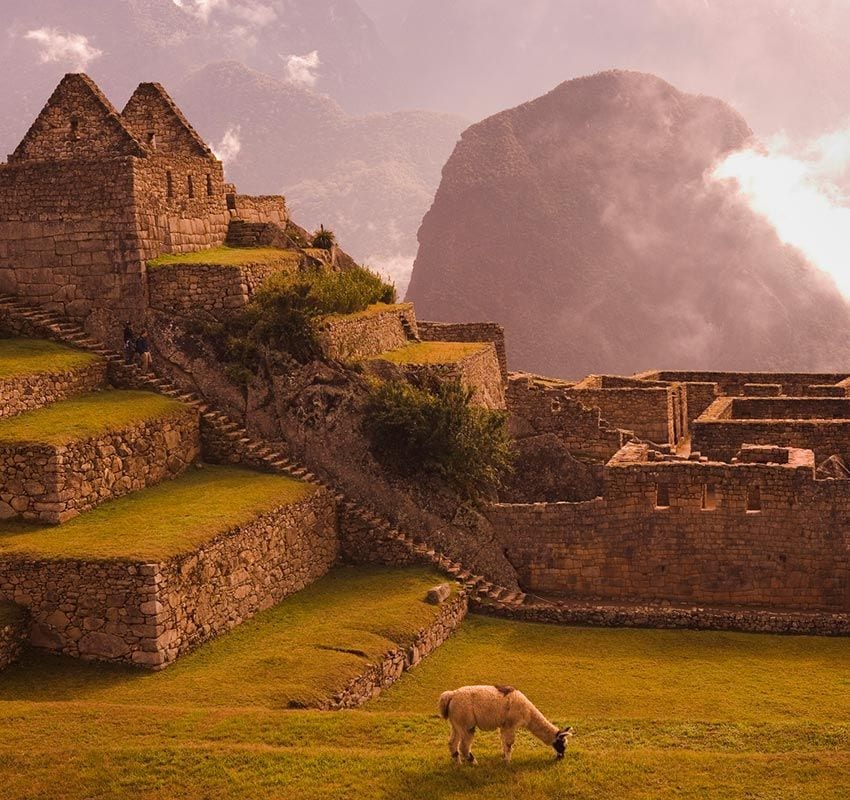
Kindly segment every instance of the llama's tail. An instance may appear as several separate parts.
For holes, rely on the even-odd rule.
[[[446,691],[440,696],[439,703],[439,714],[444,719],[448,719],[450,703],[454,694],[454,691]]]

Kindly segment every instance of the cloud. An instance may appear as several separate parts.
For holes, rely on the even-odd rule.
[[[795,147],[785,136],[774,137],[765,147],[744,149],[730,154],[714,170],[712,176],[715,180],[734,180],[752,209],[771,223],[782,241],[799,249],[810,262],[829,274],[846,297],[850,299],[850,203],[842,188],[850,170],[850,123],[842,129],[825,134]]]
[[[231,13],[248,23],[257,27],[261,27],[269,24],[277,18],[277,12],[271,7],[260,3],[252,2],[233,5],[230,8]]]
[[[219,7],[227,7],[229,4],[229,0],[171,0],[177,7],[205,22],[208,22],[210,16],[215,9]]]
[[[286,77],[289,82],[299,85],[309,87],[314,87],[319,77],[318,72],[321,62],[319,57],[318,50],[314,50],[304,56],[294,55],[294,54],[283,57],[286,65]]]
[[[42,63],[61,62],[68,63],[76,70],[84,70],[89,63],[102,55],[102,51],[92,46],[86,37],[79,34],[65,33],[53,28],[41,28],[28,31],[25,35],[25,39],[39,43],[41,50],[39,58]]]
[[[235,161],[241,149],[240,134],[241,130],[239,126],[235,126],[227,129],[221,141],[217,146],[213,145],[212,148],[214,154],[225,166]]]
[[[260,27],[268,24],[277,18],[277,12],[271,7],[255,0],[245,0],[245,2],[233,2],[233,0],[171,0],[177,7],[204,22],[208,22],[214,11],[219,10],[223,13],[237,18],[253,26]]]

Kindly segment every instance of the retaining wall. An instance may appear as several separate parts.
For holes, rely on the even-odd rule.
[[[481,322],[475,323],[451,323],[427,321],[419,321],[418,326],[418,336],[423,341],[472,342],[492,342],[495,348],[503,381],[507,382],[508,376],[504,328],[496,323]]]
[[[421,383],[431,379],[441,382],[457,379],[464,385],[472,390],[472,403],[483,408],[494,409],[506,409],[505,391],[494,346],[490,342],[481,344],[481,348],[455,361],[442,363],[397,363],[376,358],[368,361],[365,365],[369,372],[384,380],[403,379]]]
[[[297,269],[297,264],[283,258],[280,263],[227,266],[212,264],[176,264],[148,269],[147,280],[151,307],[161,311],[180,314],[190,314],[202,311],[217,316],[244,306],[271,275],[283,272],[288,273]]]
[[[53,524],[63,522],[104,502],[178,475],[199,456],[198,412],[190,407],[181,407],[166,415],[87,439],[75,440],[66,445],[52,445],[33,443],[12,443],[0,445],[0,518],[20,517]]]
[[[521,621],[579,626],[606,627],[623,627],[700,630],[727,630],[754,633],[797,635],[850,636],[850,614],[845,613],[781,611],[762,609],[682,606],[670,604],[597,604],[576,602],[547,604],[537,603],[516,607],[472,600],[471,608],[474,612]]]
[[[417,325],[413,305],[409,303],[387,305],[383,311],[380,306],[374,306],[362,313],[340,316],[333,316],[325,318],[318,332],[318,339],[324,356],[330,360],[347,361],[373,357],[385,352],[398,349],[410,342],[405,327],[405,322],[415,336]]]
[[[0,379],[0,419],[28,411],[40,408],[46,405],[101,388],[106,383],[106,361],[97,358],[91,364],[65,371],[32,373]]]
[[[29,625],[28,616],[22,608],[15,607],[11,604],[6,604],[11,608],[0,610],[3,614],[3,620],[0,624],[0,672],[17,661],[22,651],[27,638]]]
[[[358,707],[379,694],[382,690],[396,681],[408,670],[414,667],[423,659],[439,647],[461,624],[468,610],[468,601],[465,593],[460,592],[440,606],[439,612],[432,622],[414,634],[411,644],[405,647],[394,648],[386,653],[378,664],[369,664],[362,674],[348,683],[342,690],[334,694],[330,700],[319,706],[326,710]]]
[[[32,621],[30,641],[35,646],[81,658],[122,662],[155,669],[162,668],[193,647],[229,629],[321,577],[336,560],[338,549],[334,500],[322,489],[309,497],[260,516],[244,526],[218,536],[194,552],[157,563],[136,563],[128,561],[40,560],[6,555],[0,558],[0,596],[29,609]]]

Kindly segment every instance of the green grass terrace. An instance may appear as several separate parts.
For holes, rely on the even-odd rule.
[[[0,380],[18,376],[46,373],[58,373],[86,367],[99,361],[99,357],[46,340],[21,338],[0,338]]]
[[[15,520],[0,521],[0,556],[20,556],[43,559],[73,558],[107,560],[158,561],[192,551],[219,535],[248,523],[259,515],[304,499],[316,490],[313,486],[290,478],[233,467],[208,466],[191,468],[179,477],[108,502],[57,527]]]
[[[220,246],[187,253],[162,255],[147,262],[148,267],[154,269],[167,266],[186,265],[230,266],[234,267],[258,265],[276,265],[297,267],[302,259],[301,251],[270,247],[247,247],[241,248],[225,246]]]
[[[329,696],[389,648],[404,643],[437,612],[422,597],[439,576],[420,569],[346,568],[335,570],[319,582],[156,673],[32,653],[0,676],[0,777],[7,800],[146,797],[155,799],[286,800],[398,798],[468,800],[599,800],[726,800],[844,800],[850,763],[850,639],[681,631],[584,629],[513,622],[473,616],[438,651],[361,710],[326,713],[299,707]],[[577,733],[563,762],[554,762],[551,749],[521,731],[511,764],[502,763],[497,732],[478,732],[474,747],[480,765],[460,767],[449,763],[447,724],[435,714],[440,692],[470,683],[510,684],[524,691],[555,724],[573,724]]]
[[[440,342],[419,342],[406,345],[398,349],[382,353],[374,358],[380,360],[398,364],[426,365],[431,364],[454,363],[464,359],[487,348],[490,344],[484,343]]]
[[[76,440],[95,437],[113,431],[122,429],[132,424],[183,413],[186,407],[178,401],[155,393],[133,390],[107,390],[86,394],[59,402],[0,421],[0,444],[23,443],[27,442],[51,445],[63,445]]]
[[[347,313],[340,313],[328,314],[323,318],[330,321],[351,319],[366,318],[378,316],[384,313],[394,313],[410,305],[405,303],[374,303],[369,305],[364,310]]]

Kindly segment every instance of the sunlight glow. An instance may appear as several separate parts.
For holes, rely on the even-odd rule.
[[[847,173],[850,166],[850,127],[819,137],[801,148],[793,148],[785,137],[774,138],[765,149],[747,149],[734,152],[724,159],[714,170],[711,177],[716,180],[735,180],[753,210],[771,223],[782,241],[797,248],[816,266],[830,274],[843,294],[850,299],[850,203],[837,184]]]

